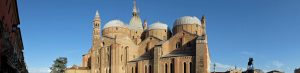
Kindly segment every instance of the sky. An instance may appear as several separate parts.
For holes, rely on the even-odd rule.
[[[208,43],[212,64],[216,63],[216,71],[224,71],[236,67],[241,68],[245,70],[249,57],[254,57],[254,67],[265,71],[276,70],[281,70],[287,73],[292,73],[295,68],[300,67],[300,38],[299,40],[300,32],[300,0],[137,0],[137,4],[142,20],[147,20],[150,25],[155,22],[159,21],[168,24],[171,29],[175,20],[183,16],[196,16],[200,18],[204,14],[207,19],[207,25]],[[48,73],[51,66],[56,58],[61,57],[68,57],[68,66],[76,65],[80,65],[81,61],[81,55],[86,54],[91,47],[92,37],[92,21],[95,15],[96,10],[99,10],[100,15],[102,22],[101,26],[104,26],[109,20],[118,19],[128,24],[131,17],[133,4],[133,0],[18,0],[18,5],[21,29],[24,48],[25,61],[30,73]]]

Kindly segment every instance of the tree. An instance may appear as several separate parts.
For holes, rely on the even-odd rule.
[[[55,60],[54,59],[54,64],[53,64],[51,68],[50,66],[51,72],[49,73],[64,73],[66,66],[67,62],[67,58],[65,57],[60,57]]]

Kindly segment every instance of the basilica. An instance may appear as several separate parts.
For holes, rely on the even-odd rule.
[[[208,47],[207,43],[206,24],[206,19],[203,15],[200,20],[197,16],[184,16],[177,19],[174,22],[172,29],[169,29],[168,24],[160,22],[155,22],[148,25],[147,21],[142,21],[136,6],[136,2],[135,0],[132,13],[132,17],[129,24],[125,23],[120,20],[111,20],[105,24],[101,30],[101,24],[102,26],[100,15],[97,11],[93,21],[93,32],[92,45],[90,49],[86,54],[82,55],[82,64],[78,66],[75,65],[71,67],[66,69],[66,73],[210,73],[210,56]]]

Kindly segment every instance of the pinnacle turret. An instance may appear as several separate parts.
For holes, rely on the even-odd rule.
[[[98,10],[97,10],[95,15],[94,20],[100,20],[100,16]]]
[[[203,34],[206,35],[206,17],[203,15],[201,19],[202,28],[203,30]]]

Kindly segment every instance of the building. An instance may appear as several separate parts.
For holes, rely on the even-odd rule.
[[[285,73],[278,70],[273,70],[266,73]]]
[[[294,70],[294,73],[300,73],[300,68],[298,68]]]
[[[1,0],[0,3],[0,59],[0,73],[28,73],[24,60],[23,51],[24,50],[22,41],[21,32],[20,28],[19,27],[20,22],[18,12],[17,4],[17,0]]]
[[[74,65],[72,67],[68,68],[69,69],[64,72],[66,73],[90,73],[90,69],[87,67],[81,67]]]
[[[230,69],[227,71],[225,72],[228,73],[240,73],[244,72],[240,69],[238,69],[235,67],[234,69]]]
[[[134,1],[134,5],[131,19],[129,25],[120,20],[111,20],[105,24],[102,30],[100,26],[102,25],[100,15],[97,11],[93,21],[93,42],[92,46],[87,54],[83,55],[83,61],[80,68],[88,67],[91,73],[210,73],[210,58],[209,51],[207,43],[206,24],[206,18],[202,16],[201,20],[194,16],[184,16],[179,18],[175,20],[173,30],[169,29],[168,25],[161,22],[157,22],[153,23],[148,27],[147,21],[142,22],[142,21],[137,10],[136,1]],[[73,73],[67,71],[71,68],[65,70],[69,73]]]
[[[264,71],[260,69],[255,69],[254,71],[257,73],[264,73]]]

